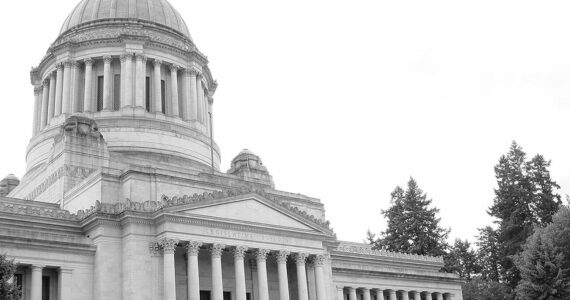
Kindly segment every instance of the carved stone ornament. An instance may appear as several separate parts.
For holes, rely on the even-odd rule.
[[[176,247],[179,241],[177,240],[165,238],[163,238],[158,241],[158,242],[162,248],[165,255],[166,254],[174,254]]]
[[[92,65],[93,63],[93,59],[91,58],[88,58],[84,59],[85,66],[86,65]]]
[[[235,259],[239,259],[243,260],[245,256],[246,252],[248,249],[248,247],[246,246],[236,246],[233,250],[234,257]]]
[[[181,67],[177,65],[173,64],[170,64],[169,67],[170,71],[173,72],[173,73],[178,71]]]
[[[202,244],[201,242],[194,241],[190,241],[184,246],[189,256],[198,256],[199,251]]]
[[[255,253],[256,258],[257,262],[265,262],[267,258],[267,256],[270,252],[270,250],[266,249],[258,249]]]
[[[153,256],[159,256],[160,254],[161,248],[158,242],[150,242],[149,245],[149,251],[152,257]]]
[[[287,259],[290,254],[290,252],[285,250],[280,250],[282,251],[277,252],[275,256],[276,256],[277,260],[277,262],[281,264],[285,264],[287,263]]]
[[[211,256],[214,257],[221,257],[222,253],[223,250],[226,246],[222,244],[213,244],[210,249]]]
[[[158,59],[154,59],[153,61],[153,65],[156,66],[160,67],[160,66],[162,63],[162,61]]]
[[[296,253],[294,257],[297,265],[304,265],[306,263],[306,259],[307,259],[309,255],[306,253]]]
[[[49,80],[50,79],[45,78],[47,79],[44,79],[42,83],[43,87],[44,88],[48,88],[50,83]]]
[[[103,60],[105,64],[110,64],[112,61],[112,57],[110,56],[103,56]]]
[[[56,70],[58,71],[62,71],[64,67],[63,63],[59,63],[57,64],[56,65]]]
[[[34,89],[34,95],[40,95],[42,91],[42,86],[35,86]]]
[[[325,255],[316,255],[316,257],[314,259],[314,264],[317,266],[324,266],[328,259],[329,258]]]

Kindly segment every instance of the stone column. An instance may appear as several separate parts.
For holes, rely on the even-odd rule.
[[[400,292],[401,296],[401,300],[409,300],[408,292],[406,291],[402,291]]]
[[[70,98],[71,106],[71,113],[80,112],[79,97],[80,83],[79,74],[80,76],[80,62],[75,61],[72,63],[71,86],[71,90],[70,88],[71,96],[71,100]]]
[[[236,281],[236,300],[246,300],[246,285],[244,265],[244,258],[245,254],[249,247],[243,246],[237,246],[234,250],[235,277]]]
[[[179,241],[170,239],[164,238],[159,241],[159,242],[163,249],[163,253],[164,287],[164,300],[176,300],[176,293],[175,270],[175,266],[174,255],[176,247]]]
[[[190,241],[186,246],[188,261],[187,267],[188,281],[188,300],[200,300],[199,272],[198,262],[198,258],[199,250],[202,245],[202,243],[194,241]]]
[[[188,110],[188,115],[190,120],[197,120],[198,105],[197,102],[197,77],[198,73],[196,70],[192,69],[189,72],[189,87]]]
[[[31,268],[31,295],[30,300],[42,300],[42,276],[43,266],[36,265],[32,265]]]
[[[344,287],[337,287],[337,300],[345,300],[344,297]],[[380,300],[382,299],[377,299]]]
[[[169,66],[171,73],[170,81],[171,93],[171,111],[170,111],[172,116],[178,117],[180,116],[179,112],[179,108],[178,79],[178,71],[179,67],[175,65],[171,65]]]
[[[354,287],[350,287],[348,288],[349,292],[349,300],[357,300],[356,289]]]
[[[315,259],[315,272],[316,284],[317,296],[317,300],[326,300],[326,290],[324,274],[324,266],[328,258],[324,255],[317,255]]]
[[[85,74],[84,97],[84,104],[83,111],[86,112],[91,112],[95,111],[95,110],[93,106],[92,95],[92,90],[93,70],[92,72],[93,60],[90,58],[88,58],[84,60],[85,66]]]
[[[203,90],[201,76],[197,76],[197,118],[200,123],[205,124],[205,120],[204,111],[203,106],[204,108]]]
[[[182,69],[181,72],[182,77],[181,84],[181,99],[179,99],[180,105],[180,114],[181,118],[185,121],[189,121],[188,108],[188,99],[189,91],[188,93],[189,85],[189,73],[188,69]]]
[[[434,293],[436,294],[436,299],[439,300],[443,300],[443,294],[439,292]]]
[[[215,244],[211,247],[212,279],[212,300],[223,300],[223,284],[222,265],[221,258],[223,249],[225,248],[225,245],[219,244]]]
[[[61,64],[56,65],[57,73],[56,72],[56,77],[55,102],[55,107],[54,116],[59,116],[62,112],[62,99],[63,93],[62,95],[63,89],[63,75],[64,69],[63,64],[59,63]]]
[[[413,294],[414,300],[421,300],[421,293],[417,291],[412,292]]]
[[[135,95],[135,106],[141,107],[145,108],[146,80],[146,63],[147,57],[141,54],[136,54],[136,72]]]
[[[62,96],[62,114],[70,114],[72,111],[71,95],[71,91],[72,87],[71,82],[72,69],[75,65],[74,61],[69,60],[64,63],[63,79]]]
[[[299,253],[295,255],[296,266],[297,268],[298,291],[298,299],[301,300],[308,300],[308,291],[306,273],[306,269],[305,265],[306,263],[306,259],[309,255],[305,253]]]
[[[153,76],[154,105],[154,109],[153,112],[162,114],[162,109],[163,111],[162,104],[161,81],[161,66],[162,62],[160,60],[156,59],[153,62],[154,69]]]
[[[158,242],[149,242],[149,252],[151,260],[150,273],[151,271],[151,282],[150,291],[151,293],[150,300],[160,300],[160,289],[159,284],[160,272],[159,268],[160,262],[158,261],[162,258],[161,247]]]
[[[278,274],[279,282],[280,300],[290,300],[289,291],[288,281],[287,266],[287,259],[290,253],[290,251],[282,250],[277,253],[276,258],[277,256]]]
[[[42,99],[40,117],[40,130],[42,130],[46,127],[48,118],[48,114],[49,92],[49,81],[50,80],[46,79],[43,81],[42,88]]]
[[[258,272],[257,271],[258,276],[259,292],[259,300],[269,300],[268,284],[267,277],[266,258],[270,251],[266,249],[258,249],[255,254],[256,254],[256,260]]]
[[[390,290],[389,293],[389,300],[398,300],[397,298],[396,291],[394,290]]]
[[[370,289],[366,288],[362,288],[363,296],[363,300],[371,300],[371,294]]]
[[[376,295],[377,300],[384,300],[383,291],[382,289],[375,289],[374,291]]]
[[[59,300],[72,300],[72,292],[73,280],[72,271],[73,270],[69,269],[60,268],[59,270],[58,277],[58,284],[60,296]]]
[[[47,123],[54,117],[55,110],[56,96],[56,73],[52,72],[50,75],[50,79],[49,80],[50,84],[49,89],[49,97]]]
[[[444,300],[451,300],[452,298],[451,299],[451,294],[447,293],[443,295]]]
[[[125,68],[124,66],[125,73],[123,76],[125,77],[124,86],[124,93],[123,91],[124,98],[121,102],[123,108],[124,107],[133,106],[133,78],[132,59],[133,55],[131,53],[127,53],[122,55],[122,60],[124,60]]]
[[[103,94],[103,110],[108,111],[113,110],[113,101],[111,89],[112,83],[113,82],[112,77],[112,72],[111,68],[112,56],[104,56],[103,59],[104,63]]]
[[[40,122],[41,102],[41,94],[42,90],[41,86],[34,86],[34,105],[33,116],[32,135],[34,136],[38,133],[39,129]]]

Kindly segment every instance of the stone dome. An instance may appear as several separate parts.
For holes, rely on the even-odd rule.
[[[112,22],[121,21],[147,22],[152,24],[166,27],[172,29],[192,40],[187,26],[180,15],[168,1],[164,0],[82,0],[73,10],[66,19],[60,31],[60,35],[72,29],[82,25],[94,24],[98,21],[104,22],[108,21]]]

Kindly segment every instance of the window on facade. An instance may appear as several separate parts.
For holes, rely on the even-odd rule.
[[[211,299],[210,295],[211,297],[211,292],[209,291],[200,291],[200,300],[209,300]]]
[[[46,276],[43,276],[42,279],[42,300],[50,300],[50,277]]]
[[[223,300],[232,300],[231,296],[231,292],[224,292],[223,295]]]
[[[121,79],[120,74],[116,74],[115,76],[114,74],[113,93],[113,102],[114,110],[118,110],[120,109],[120,105],[121,85]]]
[[[166,88],[165,81],[163,80],[161,80],[161,94],[162,112],[164,114],[166,114]]]
[[[251,300],[251,293],[246,293],[246,300]]]
[[[101,111],[103,108],[103,93],[104,77],[102,76],[98,76],[97,79],[97,111]]]
[[[150,77],[146,77],[145,84],[145,103],[146,109],[149,113],[151,111],[150,92]]]
[[[14,277],[14,282],[17,289],[22,290],[23,282],[23,274],[15,274]]]

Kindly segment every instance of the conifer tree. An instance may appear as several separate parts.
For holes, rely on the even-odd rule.
[[[463,279],[470,281],[474,276],[480,272],[480,267],[477,260],[477,256],[475,251],[471,248],[471,244],[466,240],[456,239],[454,243],[450,248],[448,254],[444,257],[445,265],[445,271],[450,272],[456,273]]]
[[[441,227],[439,223],[440,219],[436,216],[440,209],[434,207],[430,207],[432,200],[428,199],[426,194],[421,190],[414,179],[411,177],[405,190],[398,186],[391,194],[391,207],[381,211],[387,221],[387,229],[381,233],[381,237],[375,244],[375,248],[386,248],[387,250],[413,254],[437,256],[444,256],[447,246],[446,241],[449,231]]]
[[[497,218],[499,250],[501,258],[499,263],[502,271],[501,279],[507,282],[511,288],[515,288],[520,279],[520,273],[514,263],[514,258],[522,251],[522,247],[527,238],[532,234],[535,225],[543,225],[548,222],[561,204],[560,196],[554,193],[559,187],[550,177],[548,169],[551,163],[538,154],[531,160],[526,162],[526,154],[517,143],[513,142],[507,154],[502,156],[495,168],[497,183],[494,201],[488,212],[492,216]]]
[[[499,251],[498,234],[492,227],[488,226],[487,227],[479,229],[479,233],[476,244],[478,248],[477,255],[477,259],[481,268],[481,279],[496,282],[500,282],[500,259],[501,259]]]
[[[16,266],[12,260],[8,260],[5,254],[0,254],[0,299],[5,300],[20,300],[20,291],[16,287],[14,283],[10,283],[9,281],[14,275],[15,269],[16,271]]]

